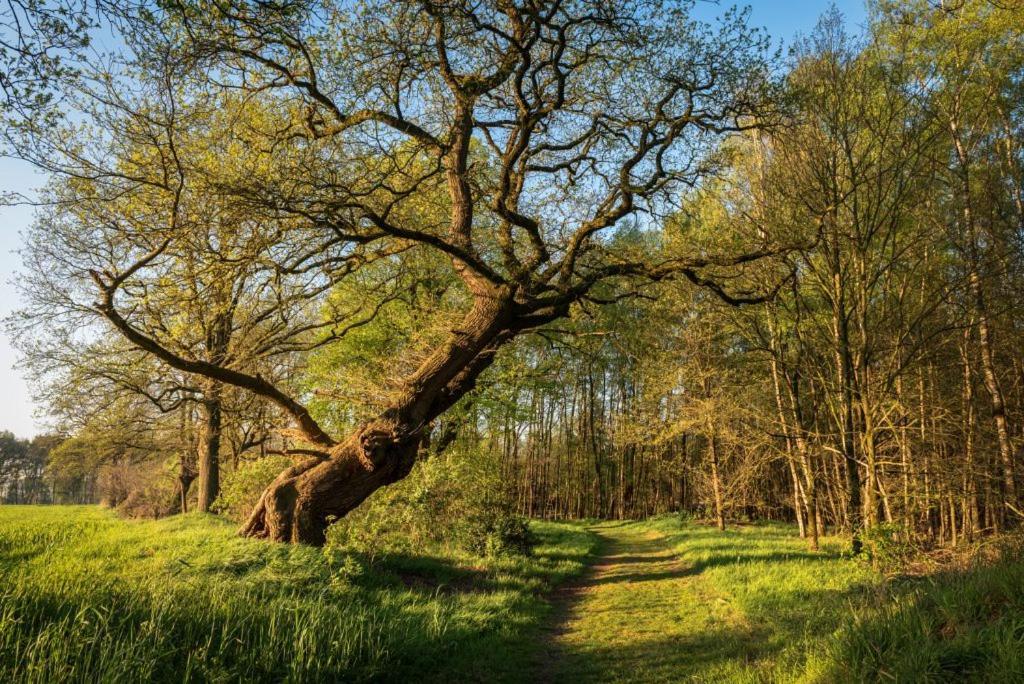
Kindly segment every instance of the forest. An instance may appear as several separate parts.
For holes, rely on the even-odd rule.
[[[20,306],[4,322],[48,428],[31,440],[0,435],[0,677],[10,682],[261,681],[1024,681],[1024,134],[1024,4],[1016,0],[868,0],[862,27],[823,2],[816,26],[785,46],[751,21],[751,11],[679,0],[23,0],[0,3],[0,153],[44,179],[33,195],[2,191],[5,205],[32,207],[13,281]]]

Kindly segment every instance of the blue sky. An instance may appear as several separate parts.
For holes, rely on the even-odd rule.
[[[810,31],[819,16],[833,4],[839,7],[850,24],[856,27],[865,21],[865,12],[861,0],[796,0],[792,1],[768,0],[755,0],[750,2],[753,24],[764,27],[772,37],[788,44],[795,34]],[[44,430],[46,425],[35,415],[37,411],[31,399],[31,391],[16,368],[17,356],[5,334],[0,330],[0,430],[10,430],[20,437],[30,437]],[[21,244],[21,232],[31,223],[33,212],[29,207],[0,207],[0,317],[5,317],[21,306],[14,283],[20,263],[17,251]],[[24,164],[13,160],[0,158],[0,192],[15,192],[29,194],[45,180]],[[722,13],[731,3],[700,2],[697,11],[699,17],[710,19]]]

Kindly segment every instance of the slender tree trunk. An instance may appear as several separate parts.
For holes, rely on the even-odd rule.
[[[865,501],[866,525],[870,528],[877,524],[879,519],[878,514],[879,503],[878,501],[879,487],[877,467],[877,459],[875,439],[875,429],[869,404],[865,399],[865,394],[860,392],[861,404],[861,412],[863,429],[861,443],[864,456],[866,477],[865,484]]]
[[[794,415],[791,420],[787,413],[782,395],[779,364],[773,353],[770,361],[777,411],[786,442],[787,455],[793,483],[794,506],[801,538],[807,538],[808,535],[804,512],[801,505],[801,497],[806,508],[806,518],[810,527],[811,549],[818,550],[818,535],[817,504],[813,491],[813,475],[806,470],[806,453],[800,453],[807,449],[801,433],[802,428],[799,424],[799,415]],[[807,483],[807,488],[802,487],[795,463],[796,459],[800,460]],[[770,330],[774,347],[775,330],[773,325]]]
[[[824,533],[824,527],[818,493],[817,481],[812,462],[804,425],[804,416],[799,397],[799,376],[794,374],[787,386],[790,407],[793,416],[794,434],[794,439],[796,450],[804,476],[804,491],[807,504],[811,530],[811,550],[819,550],[819,536]]]
[[[197,509],[202,512],[208,512],[219,493],[219,461],[221,441],[222,411],[219,386],[213,384],[202,403],[204,414],[204,422],[202,440],[198,457],[199,488],[198,492]]]
[[[802,488],[792,453],[787,453],[787,462],[793,488],[793,499],[794,511],[798,526],[799,535],[801,539],[806,539],[808,535],[807,528],[805,521],[805,501],[802,496]],[[792,446],[786,449],[791,450]]]
[[[963,514],[964,531],[968,539],[972,538],[977,525],[976,514],[976,497],[974,473],[975,465],[974,386],[970,349],[971,326],[967,326],[964,332],[963,341],[960,349],[963,368],[962,413],[965,462],[962,478]],[[971,508],[975,511],[974,515],[970,513]]]
[[[835,347],[835,358],[839,395],[840,413],[841,451],[845,462],[848,493],[848,506],[847,515],[852,536],[851,547],[854,554],[860,553],[862,547],[861,535],[862,523],[861,483],[854,448],[854,426],[853,367],[849,336],[849,325],[845,303],[845,293],[842,282],[839,264],[838,245],[833,253],[833,331]]]
[[[713,494],[717,527],[724,532],[726,526],[724,512],[724,503],[719,468],[719,458],[717,444],[717,435],[713,424],[709,424],[709,430],[708,445],[711,469],[712,490]]]
[[[993,421],[996,429],[1002,474],[1001,487],[1005,503],[1016,505],[1018,501],[1011,442],[1003,391],[995,367],[993,338],[990,319],[981,276],[981,261],[978,231],[974,213],[971,171],[969,155],[961,137],[955,118],[950,121],[950,130],[957,155],[961,197],[963,205],[962,214],[967,240],[968,281],[975,319],[978,327],[982,377],[991,400]]]
[[[189,454],[195,454],[194,449],[189,449],[182,454],[180,460],[178,478],[178,483],[179,505],[181,514],[188,513],[188,496],[193,482],[197,476],[195,468],[191,462]]]

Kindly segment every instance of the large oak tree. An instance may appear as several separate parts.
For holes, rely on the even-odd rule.
[[[774,96],[766,39],[732,12],[715,29],[690,20],[687,3],[577,1],[263,2],[173,1],[116,7],[109,21],[123,32],[124,50],[76,87],[86,125],[69,131],[28,130],[19,152],[57,175],[54,261],[69,283],[66,296],[99,315],[134,345],[181,372],[247,390],[276,404],[289,417],[303,457],[268,486],[242,533],[282,541],[322,543],[326,527],[379,488],[406,476],[432,423],[469,392],[501,347],[520,335],[568,315],[574,303],[632,294],[654,280],[681,276],[734,304],[759,298],[759,293],[731,290],[719,276],[777,250],[760,235],[735,243],[728,253],[637,247],[640,243],[613,239],[623,227],[654,231],[676,208],[680,193],[716,171],[722,137],[765,124]],[[153,311],[174,312],[173,296],[154,307],[155,289],[199,252],[248,285],[237,296],[234,342],[266,356],[299,355],[332,343],[380,309],[393,282],[379,282],[358,301],[338,302],[337,288],[372,263],[388,260],[397,267],[424,250],[443,256],[462,291],[461,303],[438,342],[396,385],[387,406],[348,435],[329,434],[307,408],[309,399],[287,382],[250,370],[251,354],[193,352]],[[212,220],[202,208],[223,207]]]

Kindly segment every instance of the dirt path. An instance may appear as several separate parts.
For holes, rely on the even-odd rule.
[[[608,522],[592,528],[602,539],[598,558],[581,579],[563,588],[553,599],[555,609],[547,649],[547,660],[540,679],[549,682],[677,682],[703,678],[709,663],[739,657],[751,634],[741,615],[683,558],[677,557],[661,535],[634,524]]]

